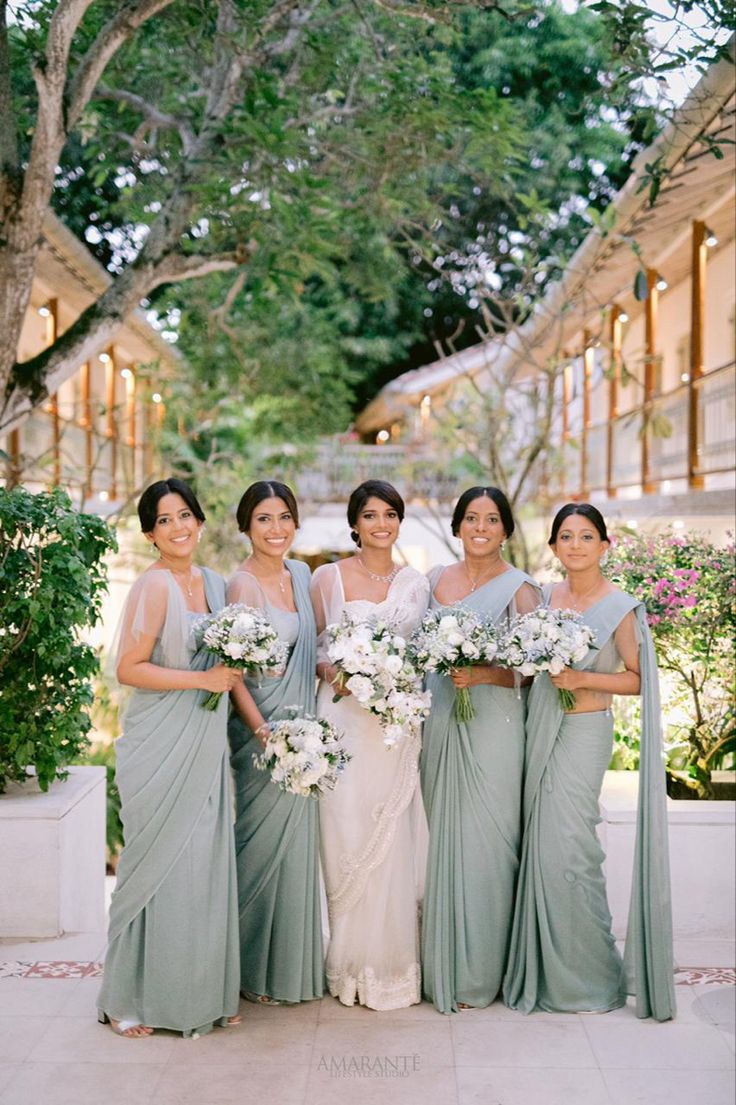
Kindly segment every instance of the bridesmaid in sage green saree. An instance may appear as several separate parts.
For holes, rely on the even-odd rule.
[[[587,504],[567,504],[554,519],[550,544],[566,571],[566,580],[546,590],[545,599],[551,607],[577,610],[596,634],[595,646],[575,669],[565,669],[557,676],[538,675],[530,691],[527,727],[527,755],[524,797],[524,839],[504,998],[506,1004],[525,1013],[538,1009],[554,1012],[606,1012],[625,1004],[627,994],[635,994],[637,1016],[666,1020],[674,1016],[671,910],[664,770],[661,755],[660,712],[656,659],[643,605],[608,582],[600,571],[600,561],[609,546],[605,523],[597,509]],[[633,880],[624,961],[620,957],[613,937],[602,867],[604,856],[597,837],[600,791],[612,750],[613,722],[610,709],[611,695],[642,693],[639,797]],[[560,709],[557,687],[574,692],[577,704],[571,713]]]
[[[426,683],[432,694],[432,710],[425,723],[420,763],[422,791],[429,825],[429,851],[423,913],[422,942],[423,990],[439,1011],[447,1014],[461,1008],[489,1006],[497,997],[505,969],[521,838],[521,801],[524,754],[525,695],[515,690],[511,671],[480,665],[459,670],[454,677],[430,673]],[[536,608],[540,600],[536,584],[502,557],[503,542],[513,534],[514,522],[507,499],[496,487],[473,487],[460,496],[453,515],[451,531],[463,541],[464,559],[456,564],[430,572],[432,610],[461,605],[505,628],[509,617]],[[455,687],[470,686],[475,717],[464,723],[457,720],[454,710],[455,694]]]
[[[316,630],[309,592],[310,572],[307,564],[285,559],[298,525],[297,505],[290,487],[277,482],[257,481],[246,490],[237,509],[238,528],[249,536],[252,551],[228,583],[227,600],[263,609],[282,640],[289,646],[289,657],[283,675],[258,679],[247,676],[233,692],[237,711],[230,716],[229,735],[236,800],[235,831],[241,950],[241,990],[248,999],[267,1004],[296,1003],[322,997],[324,990],[324,961],[321,926],[319,883],[318,803],[315,799],[284,792],[271,781],[270,773],[256,770],[252,755],[261,751],[269,721],[280,719],[290,707],[300,715],[315,714]]]
[[[138,510],[143,531],[160,556],[133,586],[122,616],[117,666],[118,681],[134,688],[124,717],[123,734],[116,743],[117,775],[125,840],[110,910],[109,934],[102,989],[98,1000],[99,1018],[125,1037],[142,1037],[159,1027],[199,1036],[216,1024],[237,1023],[239,968],[236,883],[226,736],[227,693],[215,711],[203,710],[201,691],[227,692],[240,678],[240,673],[213,662],[212,654],[195,646],[191,629],[199,616],[224,606],[224,581],[215,573],[191,564],[205,514],[187,485],[177,479],[154,482],[141,497]]]

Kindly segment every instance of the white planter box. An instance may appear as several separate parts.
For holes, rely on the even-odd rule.
[[[106,815],[106,772],[103,766],[70,767],[67,781],[53,783],[45,795],[32,780],[23,786],[11,783],[0,802],[0,938],[38,938],[55,937],[67,932],[99,932],[105,928],[104,910]]]
[[[673,909],[674,939],[732,940],[736,924],[735,849],[736,802],[675,800],[667,798]],[[638,772],[608,771],[601,796],[601,821],[599,834],[606,857],[605,866],[609,903],[613,917],[614,934],[619,938],[625,935],[632,872],[638,787]]]

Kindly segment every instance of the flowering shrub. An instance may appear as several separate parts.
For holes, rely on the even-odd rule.
[[[101,518],[76,512],[68,496],[60,490],[34,495],[21,488],[0,491],[0,793],[9,780],[25,781],[27,767],[34,766],[43,791],[54,779],[64,777],[64,767],[78,758],[91,724],[87,710],[93,699],[92,680],[99,666],[95,650],[80,640],[80,631],[97,622],[106,585],[103,556],[117,545],[113,533]]]
[[[694,789],[703,797],[711,795],[711,772],[736,752],[736,714],[733,701],[733,643],[736,626],[736,580],[734,576],[734,547],[719,548],[701,536],[678,536],[669,532],[656,536],[628,535],[615,542],[608,556],[607,576],[645,604],[663,678],[663,709],[669,769],[686,769]],[[618,724],[619,733],[626,732],[626,726]]]

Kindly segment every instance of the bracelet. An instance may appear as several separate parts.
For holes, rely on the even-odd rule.
[[[270,726],[268,722],[262,722],[254,731],[254,735],[258,736],[259,733],[264,729],[270,732]]]

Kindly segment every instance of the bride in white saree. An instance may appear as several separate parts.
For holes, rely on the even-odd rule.
[[[397,633],[408,637],[426,613],[430,591],[426,578],[414,569],[393,564],[392,551],[404,513],[403,500],[390,484],[370,479],[352,492],[347,515],[358,550],[354,557],[316,569],[311,587],[318,632],[318,714],[332,721],[345,735],[345,745],[353,758],[335,790],[320,799],[321,849],[330,923],[326,970],[330,993],[346,1005],[361,1004],[376,1010],[392,1010],[421,1001],[418,929],[418,901],[426,844],[426,827],[418,786],[419,735],[408,733],[391,751],[384,746],[380,724],[347,691],[334,703],[336,670],[327,658],[325,626],[339,622],[344,609],[358,619],[378,617],[391,622]]]

